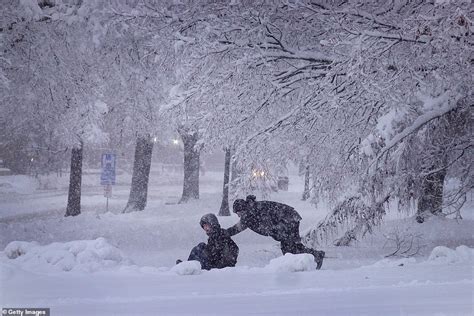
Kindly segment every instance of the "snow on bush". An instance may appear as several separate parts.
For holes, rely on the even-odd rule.
[[[311,271],[316,270],[316,264],[312,255],[308,254],[295,254],[287,253],[286,255],[271,260],[269,264],[263,268],[265,271],[272,272],[290,272]]]
[[[201,262],[192,260],[193,261],[184,261],[180,263],[173,267],[170,271],[175,273],[179,275],[194,275],[199,274],[202,272],[200,263]]]
[[[24,255],[31,250],[31,249],[39,246],[37,242],[29,242],[15,241],[10,243],[9,243],[4,250],[5,255],[10,259],[15,259],[20,256]]]
[[[8,258],[13,260],[21,266],[26,269],[37,271],[74,271],[93,272],[122,265],[127,265],[132,264],[130,260],[124,258],[120,250],[110,244],[103,238],[99,238],[95,240],[81,240],[62,243],[57,242],[42,246],[34,242],[13,241],[6,246],[4,253]]]
[[[464,245],[460,245],[455,250],[442,246],[435,247],[432,251],[428,259],[428,261],[435,263],[447,264],[450,263],[458,263],[467,262],[473,263],[474,255],[474,249],[468,247]]]

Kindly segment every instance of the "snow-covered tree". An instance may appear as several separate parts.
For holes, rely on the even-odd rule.
[[[427,188],[407,196],[401,189],[408,179],[432,182],[426,175],[448,167],[462,179],[451,201],[463,201],[462,195],[472,186],[470,162],[472,155],[469,128],[460,128],[454,137],[437,137],[445,140],[443,152],[460,151],[441,166],[443,154],[432,162],[425,162],[427,173],[415,168],[408,171],[402,165],[414,160],[424,151],[410,152],[409,148],[426,145],[429,141],[421,136],[429,126],[441,124],[453,112],[465,113],[472,103],[472,58],[472,25],[468,2],[448,3],[439,2],[371,1],[366,2],[352,1],[321,2],[315,1],[286,2],[269,3],[242,2],[219,11],[215,3],[210,6],[218,11],[206,21],[214,36],[215,50],[231,54],[239,70],[254,66],[275,89],[260,89],[269,92],[267,102],[256,102],[257,98],[248,98],[250,106],[239,98],[238,112],[224,107],[237,123],[231,122],[227,129],[257,127],[257,131],[245,138],[244,143],[250,150],[245,158],[251,164],[266,157],[292,158],[297,160],[295,148],[305,148],[309,159],[310,171],[313,175],[316,198],[328,198],[336,202],[342,193],[360,199],[360,210],[355,215],[346,209],[345,219],[361,218],[368,223],[375,223],[384,213],[383,202],[390,198],[405,203],[410,200],[420,199],[422,210],[426,204],[435,209],[440,189]],[[246,77],[253,87],[263,87],[254,77]],[[340,223],[336,216],[328,216],[328,224]],[[369,219],[362,209],[375,210]],[[462,145],[447,147],[456,138]],[[439,127],[434,129],[443,134],[450,129]],[[214,85],[214,96],[219,96],[219,85]],[[226,100],[232,100],[232,93],[225,93]],[[253,89],[243,89],[244,93],[252,93]],[[470,126],[462,122],[453,125]]]
[[[472,74],[469,70],[472,65],[472,46],[470,42],[472,27],[467,3],[454,4],[393,2],[358,4],[349,0],[336,6],[313,2],[302,5],[294,4],[294,11],[302,13],[300,21],[312,19],[325,23],[312,41],[287,44],[285,37],[279,38],[274,47],[277,52],[270,55],[276,60],[292,60],[292,67],[286,67],[284,80],[278,82],[284,84],[291,78],[288,86],[300,91],[313,80],[316,91],[314,95],[307,93],[299,94],[308,100],[299,111],[307,114],[310,148],[325,155],[311,155],[311,165],[316,192],[336,197],[345,191],[360,201],[351,207],[336,207],[319,229],[329,229],[348,220],[356,220],[356,227],[369,227],[383,216],[384,208],[380,206],[388,197],[396,199],[402,204],[418,198],[419,212],[439,210],[443,181],[443,172],[451,170],[461,180],[453,195],[445,193],[444,206],[454,202],[458,208],[464,193],[472,187],[471,176],[472,145],[468,124],[459,118],[465,116],[472,101]],[[286,120],[294,124],[299,115],[293,115]],[[298,41],[298,35],[292,33],[291,41]],[[273,34],[278,33],[284,28],[277,26]],[[435,142],[437,150],[428,150]],[[422,156],[422,165],[416,166]],[[310,26],[303,28],[311,33]],[[314,76],[321,76],[314,82]],[[304,12],[314,13],[305,16]]]
[[[97,80],[93,55],[98,52],[89,45],[88,33],[80,29],[87,26],[86,19],[89,10],[75,4],[47,4],[34,1],[8,2],[6,25],[1,29],[7,44],[4,53],[9,62],[3,72],[10,83],[2,99],[2,106],[5,110],[5,135],[10,135],[9,140],[13,143],[18,137],[26,139],[27,146],[37,148],[41,147],[50,152],[60,151],[64,148],[71,148],[71,175],[66,215],[76,215],[80,213],[80,204],[82,156],[83,142],[97,143],[106,140],[107,136],[102,131],[103,115],[107,112],[107,108],[100,98],[96,85]]]
[[[102,48],[100,76],[111,81],[101,86],[107,104],[112,104],[109,118],[125,132],[148,141],[155,135],[162,115],[179,132],[185,145],[185,177],[182,201],[199,197],[199,152],[207,147],[232,148],[232,166],[239,166],[240,176],[231,181],[234,196],[249,193],[256,189],[266,190],[287,162],[304,163],[312,179],[313,203],[326,198],[335,205],[333,213],[319,226],[319,231],[348,222],[347,229],[355,235],[362,233],[383,217],[385,201],[397,201],[402,209],[417,200],[420,222],[427,213],[438,213],[449,206],[458,211],[472,183],[472,152],[470,108],[472,104],[472,20],[469,2],[381,1],[190,1],[167,1],[122,3],[104,2],[94,14],[87,10],[92,4],[82,4],[77,16],[83,16],[86,11],[97,22],[90,28],[94,44]],[[445,181],[453,179],[458,181],[446,191]],[[152,156],[148,156],[137,167],[146,167]],[[138,190],[143,201],[145,185]],[[254,172],[266,176],[255,179]]]
[[[146,4],[141,2],[119,3],[111,1],[106,3],[101,10],[100,31],[97,36],[98,45],[103,52],[102,61],[103,66],[101,74],[104,80],[104,96],[109,104],[113,104],[109,121],[108,127],[114,130],[116,137],[115,143],[129,143],[135,145],[132,180],[129,199],[123,212],[130,212],[144,209],[147,202],[147,194],[152,155],[154,142],[163,139],[163,135],[168,126],[161,111],[166,99],[171,81],[170,77],[176,60],[172,55],[173,50],[168,28],[172,22],[172,18],[166,16],[166,6],[160,7],[157,11],[141,13]]]

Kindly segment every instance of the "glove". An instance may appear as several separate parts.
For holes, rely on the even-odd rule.
[[[256,200],[256,196],[254,195],[247,195],[246,200],[246,202],[255,202]]]

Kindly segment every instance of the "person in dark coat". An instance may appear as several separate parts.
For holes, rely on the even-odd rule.
[[[217,218],[214,214],[210,213],[203,216],[200,221],[200,225],[205,231],[209,238],[207,243],[200,243],[192,249],[187,261],[196,260],[200,262],[202,269],[208,270],[216,268],[219,269],[227,267],[234,267],[237,261],[239,251],[238,247],[228,234],[226,230],[221,228]],[[179,259],[177,263],[182,262]]]
[[[228,235],[233,236],[248,228],[257,233],[264,236],[269,236],[281,243],[281,249],[283,254],[290,253],[294,254],[307,253],[312,254],[315,258],[317,269],[321,268],[325,253],[324,251],[319,251],[306,247],[302,244],[299,229],[300,222],[302,218],[294,208],[288,205],[272,201],[257,201],[254,195],[248,195],[246,200],[240,199],[235,200],[233,204],[233,211],[239,216],[240,220],[237,224],[227,229]]]

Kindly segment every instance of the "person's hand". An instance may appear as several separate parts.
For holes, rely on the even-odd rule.
[[[246,202],[255,202],[256,200],[256,196],[254,195],[247,195],[246,200]]]

